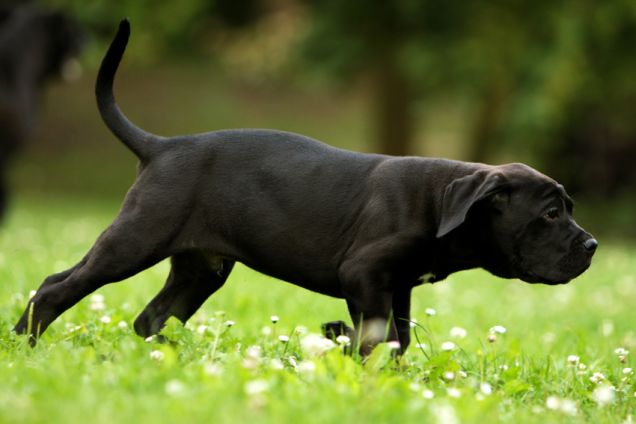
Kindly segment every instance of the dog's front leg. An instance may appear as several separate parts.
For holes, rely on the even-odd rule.
[[[382,293],[377,293],[367,298],[351,298],[347,299],[347,304],[354,324],[356,336],[355,339],[355,345],[359,346],[359,351],[362,356],[366,356],[370,354],[373,349],[377,344],[387,341],[398,341],[398,336],[397,329],[391,315],[392,294],[387,292]]]
[[[352,247],[352,253],[339,267],[339,277],[342,288],[356,331],[356,342],[360,347],[360,353],[366,357],[378,343],[388,341],[399,341],[400,349],[395,353],[403,353],[410,341],[409,329],[410,301],[412,285],[407,284],[409,273],[405,273],[405,258],[410,258],[410,252],[417,251],[419,239],[409,234],[392,234],[385,237],[379,237],[371,241],[360,242]]]
[[[399,351],[401,354],[405,352],[410,343],[410,314],[411,288],[405,288],[395,292],[393,296],[393,319],[394,319],[400,344],[400,348]]]
[[[364,273],[353,272],[348,276],[353,277],[346,283],[345,296],[350,314],[354,324],[356,336],[355,345],[359,346],[360,354],[367,357],[376,345],[385,341],[398,341],[397,329],[392,316],[393,300],[393,293],[385,282],[374,279],[377,274],[372,272]],[[379,276],[375,278],[383,279]],[[367,278],[359,278],[363,276]]]

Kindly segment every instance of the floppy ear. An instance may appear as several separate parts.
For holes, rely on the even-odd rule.
[[[457,179],[451,182],[446,188],[443,196],[441,214],[441,218],[436,237],[441,238],[459,226],[464,222],[471,207],[477,202],[497,193],[502,191],[507,185],[504,176],[499,172],[495,172],[488,170],[481,170],[471,174]]]

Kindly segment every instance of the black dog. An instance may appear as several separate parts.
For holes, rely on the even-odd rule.
[[[61,12],[46,11],[30,5],[0,8],[0,218],[5,211],[7,200],[6,173],[8,164],[18,148],[23,144],[30,134],[37,114],[37,105],[44,83],[53,76],[60,73],[65,62],[79,53],[81,42],[81,35],[78,26]]]
[[[112,90],[113,79],[127,43],[130,29],[127,21],[123,21],[98,73],[96,93],[101,116],[116,136],[140,158],[139,172],[118,216],[76,267],[46,278],[14,329],[37,337],[63,312],[100,286],[130,277],[169,256],[173,265],[166,284],[135,321],[134,330],[143,337],[158,333],[170,315],[184,322],[225,282],[236,260],[264,273],[320,293],[346,299],[364,355],[382,340],[398,340],[404,350],[409,344],[409,316],[411,288],[425,282],[436,282],[459,270],[482,266],[495,275],[538,283],[564,284],[587,269],[598,243],[571,218],[572,202],[561,185],[523,164],[495,166],[438,159],[360,154],[334,148],[300,135],[268,130],[228,130],[166,139],[146,132],[129,122],[116,106]]]

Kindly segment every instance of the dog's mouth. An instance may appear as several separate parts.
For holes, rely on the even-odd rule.
[[[543,275],[535,271],[520,267],[519,268],[518,278],[526,282],[535,284],[558,285],[567,284],[587,270],[591,264],[591,257],[584,259],[580,266],[574,267],[568,262],[562,266],[564,268],[556,269],[553,275],[547,273]]]
[[[536,274],[528,273],[526,277],[521,277],[522,280],[529,283],[534,284],[558,285],[568,284],[575,277],[564,279],[554,279],[542,277]]]

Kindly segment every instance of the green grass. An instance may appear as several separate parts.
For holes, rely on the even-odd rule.
[[[208,301],[185,328],[171,320],[164,333],[172,343],[142,340],[130,330],[134,319],[161,286],[169,269],[165,262],[127,281],[102,288],[104,310],[93,310],[90,297],[60,316],[33,350],[10,330],[25,306],[29,291],[36,288],[45,276],[77,262],[118,210],[115,202],[94,203],[78,197],[19,197],[0,237],[0,422],[92,423],[163,422],[292,422],[315,423],[348,422],[396,423],[421,422],[560,422],[621,423],[630,418],[636,403],[634,377],[622,372],[634,362],[629,353],[622,364],[614,349],[636,347],[634,300],[636,296],[636,248],[603,242],[591,269],[571,285],[559,287],[532,286],[516,281],[503,281],[481,271],[461,272],[438,284],[419,287],[414,292],[412,311],[419,324],[414,330],[424,348],[417,348],[415,340],[398,365],[391,360],[386,347],[376,351],[367,363],[341,355],[337,348],[315,357],[301,348],[299,326],[315,334],[324,320],[348,319],[344,303],[275,280],[238,266],[225,286]],[[613,401],[600,406],[593,396],[595,389],[613,385]],[[507,332],[488,342],[489,329],[497,324],[505,327]],[[578,355],[585,370],[568,363],[567,355]],[[448,333],[457,326],[467,330],[464,338],[453,337]],[[440,348],[443,342],[453,341],[457,347],[448,353]],[[589,379],[597,371],[606,379],[598,385]],[[278,340],[279,335],[291,336],[288,344]],[[436,315],[426,315],[426,308],[435,308]],[[275,325],[270,320],[271,314],[281,317]]]

